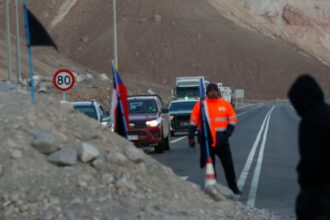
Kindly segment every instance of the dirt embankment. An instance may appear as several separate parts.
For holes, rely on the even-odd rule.
[[[216,202],[209,197],[194,184],[182,180],[172,172],[170,168],[163,166],[126,141],[94,121],[45,97],[41,97],[36,106],[31,106],[29,97],[16,91],[4,84],[0,83],[0,181],[0,219],[21,220],[47,219],[52,220],[77,220],[138,219],[240,219],[244,220],[275,219],[279,218],[267,212],[246,207],[238,203],[223,198],[220,202]]]

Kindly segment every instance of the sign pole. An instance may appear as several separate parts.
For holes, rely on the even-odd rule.
[[[63,92],[62,95],[62,101],[65,102],[66,102],[66,92]]]
[[[29,24],[29,19],[27,7],[27,0],[23,0],[23,6],[25,22],[26,41],[27,42],[28,54],[29,67],[30,73],[31,91],[32,103],[34,104],[36,103],[35,90],[34,80],[33,63],[32,57],[31,42]]]
[[[15,0],[15,14],[16,36],[16,42],[17,58],[16,62],[17,66],[17,83],[19,83],[21,74],[21,56],[20,39],[19,22],[19,13],[18,0]]]
[[[8,74],[7,79],[9,83],[11,81],[12,69],[12,63],[11,42],[10,25],[9,5],[9,0],[6,0],[5,3],[5,11],[6,23],[7,41],[7,66]]]

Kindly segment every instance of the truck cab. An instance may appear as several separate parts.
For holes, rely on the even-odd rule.
[[[176,86],[173,90],[172,93],[172,97],[174,100],[177,99],[195,99],[199,98],[200,94],[199,86],[200,84],[200,80],[203,79],[205,83],[205,89],[209,82],[202,76],[195,76],[191,77],[177,77],[176,80]]]

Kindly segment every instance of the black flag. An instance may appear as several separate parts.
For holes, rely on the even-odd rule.
[[[30,35],[31,41],[31,46],[47,46],[55,48],[56,50],[58,49],[57,46],[52,38],[46,29],[33,13],[29,10],[27,10],[28,14],[29,22]]]

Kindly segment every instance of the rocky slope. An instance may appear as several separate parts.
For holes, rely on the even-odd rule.
[[[226,199],[222,196],[221,202],[216,202],[200,190],[198,186],[184,181],[174,174],[170,168],[163,166],[124,140],[92,120],[75,112],[65,105],[61,106],[55,101],[41,97],[36,106],[31,106],[28,96],[20,93],[4,84],[0,83],[0,181],[0,219],[21,220],[47,219],[52,220],[69,220],[146,219],[251,219],[281,219],[271,214],[263,211],[245,207],[238,203]]]
[[[299,1],[283,0],[274,1],[266,0],[246,0],[220,1],[216,0],[216,2],[226,10],[232,13],[227,13],[227,17],[234,20],[239,18],[240,22],[260,30],[266,34],[281,38],[304,50],[305,52],[314,56],[326,63],[330,64],[330,1],[303,0]]]
[[[296,47],[275,38],[273,39],[258,32],[248,24],[250,29],[242,28],[241,24],[245,17],[236,16],[236,12],[242,13],[252,19],[258,19],[238,4],[233,5],[230,1],[203,0],[124,0],[118,1],[119,55],[119,67],[126,81],[131,81],[139,88],[139,83],[150,84],[167,88],[166,94],[170,97],[170,90],[174,83],[175,77],[181,75],[205,75],[212,81],[222,82],[235,88],[244,88],[248,98],[264,99],[286,98],[287,90],[296,76],[304,72],[311,72],[321,83],[329,95],[330,68],[312,57],[308,56]],[[46,27],[54,39],[59,49],[59,53],[90,69],[109,74],[112,56],[112,0],[84,1],[74,1],[62,0],[52,1],[47,4],[38,0],[32,0],[28,2],[32,11]],[[238,24],[229,20],[227,14],[236,19]],[[269,35],[273,32],[262,31]]]
[[[112,76],[110,71],[105,73],[94,71],[93,69],[87,68],[73,61],[63,54],[59,53],[52,48],[42,47],[33,47],[33,60],[35,76],[38,78],[36,87],[37,92],[46,93],[60,100],[61,94],[52,86],[52,76],[59,68],[66,68],[74,72],[77,77],[77,83],[73,89],[68,94],[68,101],[92,100],[100,101],[107,110],[110,104],[110,99],[112,91]],[[147,79],[142,81],[140,76],[134,76],[125,79],[125,83],[129,89],[129,93],[134,94],[145,94],[150,89],[156,92],[162,96],[167,103],[169,101],[170,91],[167,87],[158,85],[151,79]],[[0,81],[7,80],[7,61],[5,33],[0,28]],[[29,76],[29,71],[27,55],[24,39],[22,38],[22,77],[23,86],[27,87]],[[11,78],[12,82],[16,82],[16,54],[15,39],[12,37],[12,64],[13,70]]]

